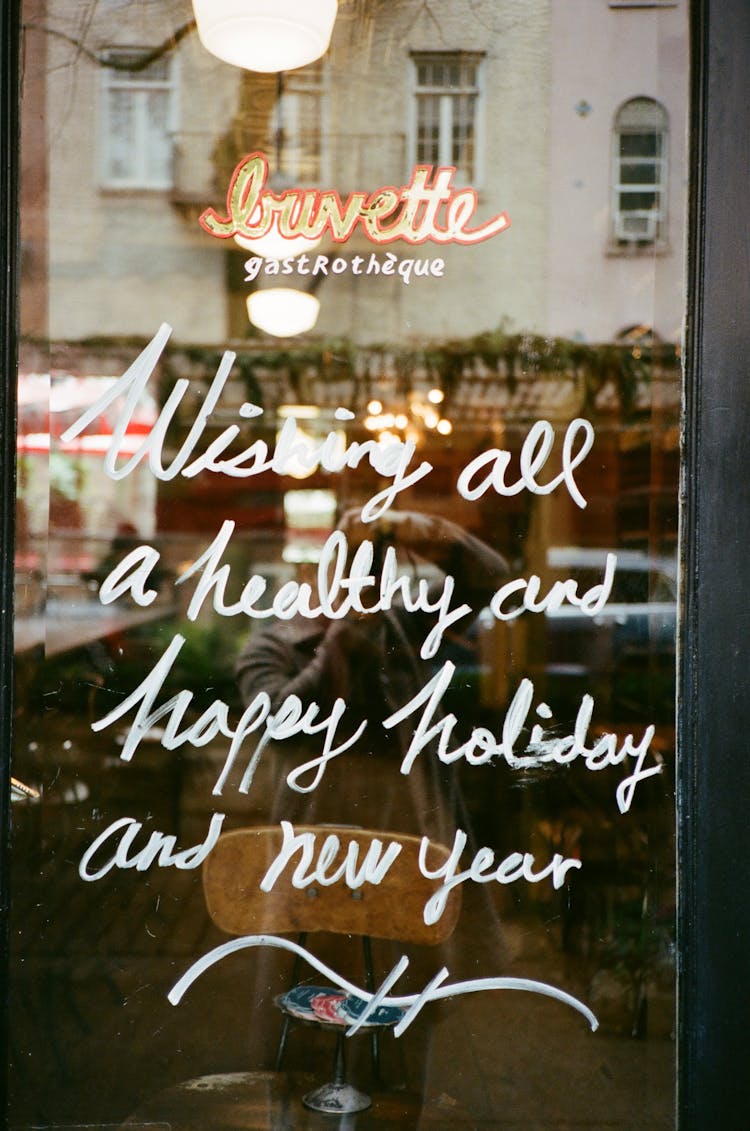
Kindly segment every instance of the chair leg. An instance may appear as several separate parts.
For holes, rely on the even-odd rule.
[[[281,1069],[286,1050],[287,1042],[291,1019],[288,1015],[284,1015],[274,1067],[277,1072]],[[291,989],[297,984],[302,964],[302,959],[297,954],[293,964],[289,988]],[[301,947],[305,947],[307,936],[307,932],[301,932],[298,937],[298,942]]]
[[[370,993],[375,993],[374,968],[372,954],[371,940],[369,936],[363,936],[363,944],[366,980],[366,987]],[[379,1041],[380,1035],[378,1029],[373,1029],[370,1036],[372,1071],[373,1080],[375,1084],[380,1084],[380,1052]]]
[[[371,1097],[346,1082],[345,1036],[343,1030],[337,1034],[333,1081],[305,1094],[302,1099],[304,1106],[315,1111],[331,1114],[351,1114],[365,1110],[371,1106]]]
[[[286,1014],[283,1018],[282,1026],[274,1067],[275,1071],[280,1071],[283,1061],[285,1055],[289,1029],[290,1025],[290,1018]]]

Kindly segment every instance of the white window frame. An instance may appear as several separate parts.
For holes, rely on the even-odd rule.
[[[464,172],[459,167],[455,180],[458,185],[481,186],[483,178],[485,92],[484,87],[484,56],[481,51],[411,51],[411,72],[412,86],[408,135],[410,166],[429,164],[441,166],[456,166],[452,156],[452,134],[454,105],[459,95],[474,95],[473,136],[473,168]],[[434,59],[448,62],[452,60],[473,62],[476,67],[475,84],[457,87],[418,84],[418,67],[420,63]],[[438,151],[437,159],[428,161],[418,155],[419,101],[421,95],[434,95],[440,97]]]
[[[167,66],[167,77],[162,79],[149,78],[147,72],[128,72],[106,66],[102,67],[101,84],[100,181],[103,187],[110,189],[129,189],[166,190],[172,188],[174,179],[172,153],[177,126],[177,59],[172,54],[162,57]],[[110,92],[119,90],[128,91],[132,96],[136,126],[136,137],[133,149],[133,162],[128,174],[120,177],[113,176],[109,168],[110,144]],[[149,173],[146,161],[146,141],[148,129],[146,98],[148,94],[159,90],[164,91],[168,102],[164,135],[164,144],[169,147],[168,173],[163,177],[157,177]],[[107,58],[135,58],[148,54],[149,47],[111,49]]]
[[[611,241],[614,248],[662,246],[666,244],[669,159],[669,115],[663,104],[651,97],[641,96],[626,101],[619,108],[615,116],[612,134],[612,158]],[[622,156],[620,142],[623,135],[652,132],[660,138],[655,155]],[[636,183],[623,180],[622,171],[626,165],[651,165],[657,172],[652,182]],[[621,208],[621,196],[644,194],[654,194],[659,204],[649,209]],[[628,123],[628,111],[633,112],[637,103],[650,104],[653,121]]]

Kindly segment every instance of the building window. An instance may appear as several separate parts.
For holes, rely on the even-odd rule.
[[[613,168],[612,237],[616,245],[646,245],[664,241],[666,237],[666,213],[668,117],[664,108],[656,101],[646,98],[636,98],[625,103],[617,113],[614,127]]]
[[[311,65],[289,72],[284,77],[276,109],[277,119],[276,151],[280,172],[290,177],[296,184],[317,183],[324,173],[322,166],[324,131],[324,89],[325,71],[323,61],[319,60]]]
[[[457,182],[474,183],[478,180],[477,153],[481,59],[478,55],[459,52],[440,52],[413,55],[415,82],[415,114],[413,155],[414,163],[455,167]]]
[[[260,150],[267,155],[274,191],[280,191],[292,185],[318,185],[326,176],[325,159],[328,155],[330,137],[326,128],[325,116],[326,68],[322,61],[282,74],[245,71],[239,91],[236,111],[214,153],[218,183],[228,182],[240,155]]]
[[[164,189],[171,187],[173,176],[172,147],[175,109],[174,59],[170,56],[160,57],[141,69],[137,65],[147,49],[110,52],[109,60],[117,66],[105,66],[103,71],[102,174],[104,184],[110,187]]]

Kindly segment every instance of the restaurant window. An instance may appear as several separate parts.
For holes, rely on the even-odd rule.
[[[457,181],[466,182],[477,179],[477,143],[479,108],[481,59],[477,56],[459,52],[442,52],[431,54],[414,54],[413,59],[415,78],[415,138],[414,155],[416,164],[453,166],[457,169]]]
[[[176,97],[173,58],[164,55],[143,66],[142,61],[149,49],[108,52],[103,70],[102,173],[105,187],[163,189],[170,187],[172,182],[172,137],[175,123]]]
[[[666,217],[668,116],[665,108],[653,99],[637,98],[625,103],[619,110],[615,119],[613,153],[613,202],[612,206],[613,240],[618,245],[651,245],[666,239]]]
[[[538,0],[400,0],[398,4],[339,4],[331,46],[319,61],[268,72],[226,62],[195,34],[192,15],[220,3],[109,4],[61,0],[23,0],[25,69],[21,227],[29,246],[21,299],[18,380],[14,779],[9,983],[10,1127],[185,1127],[313,1127],[329,1083],[364,1093],[333,1128],[500,1127],[508,1110],[522,1126],[668,1127],[674,1102],[675,900],[674,712],[683,273],[681,256],[605,257],[611,118],[623,91],[660,89],[670,114],[674,190],[684,183],[689,31],[682,6],[663,12],[661,38],[623,44],[614,18],[591,24],[591,7]],[[179,160],[167,191],[118,191],[168,183],[179,77]],[[101,191],[99,92],[105,94],[108,191]],[[99,44],[152,44],[117,55],[126,70],[104,66]],[[675,190],[670,212],[675,242],[685,223],[685,198]]]

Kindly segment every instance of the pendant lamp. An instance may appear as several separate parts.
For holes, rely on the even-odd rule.
[[[328,47],[337,12],[337,0],[192,0],[199,37],[205,48],[223,61],[252,71],[273,72],[292,70],[312,62],[324,54]]]
[[[249,295],[247,299],[248,316],[252,324],[266,333],[279,337],[290,337],[310,330],[316,323],[320,306],[319,301],[314,295],[291,288],[273,288],[257,291]]]

